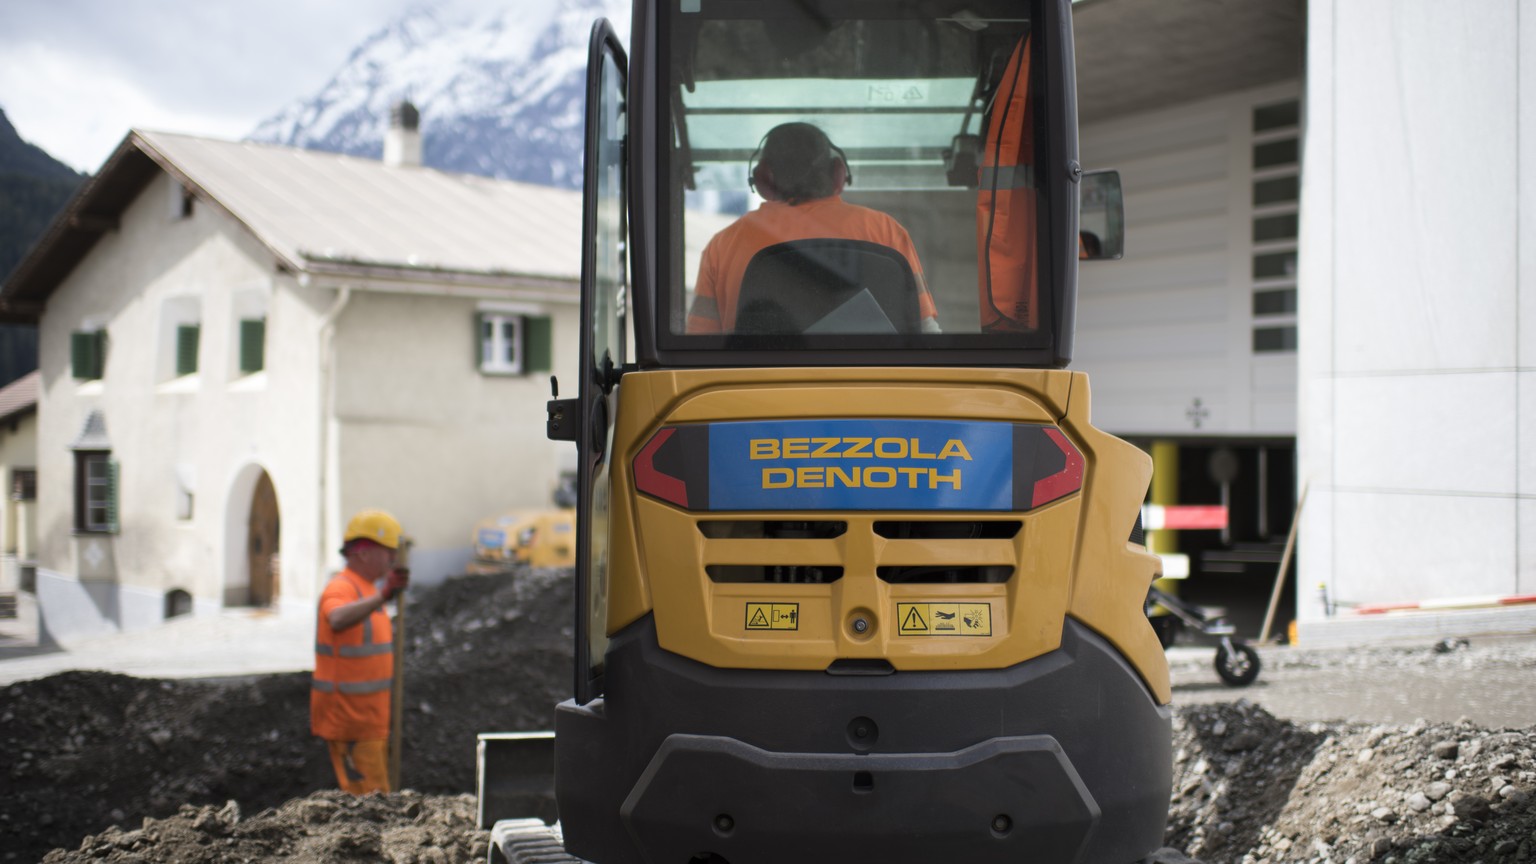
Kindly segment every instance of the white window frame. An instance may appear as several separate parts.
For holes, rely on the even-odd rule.
[[[478,335],[480,348],[480,371],[486,374],[509,375],[522,375],[524,363],[523,339],[524,317],[518,313],[483,310],[479,314],[482,328]]]
[[[78,454],[79,485],[78,492],[80,496],[78,533],[115,533],[117,527],[113,519],[114,499],[117,494],[113,480],[113,464],[110,451],[87,451]]]

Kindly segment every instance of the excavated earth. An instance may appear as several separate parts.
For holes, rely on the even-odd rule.
[[[59,847],[50,860],[189,861],[292,860],[483,861],[484,839],[474,828],[476,733],[551,728],[554,705],[569,694],[572,590],[568,571],[524,571],[507,576],[463,576],[413,594],[407,607],[402,778],[413,793],[357,801],[322,790],[335,786],[324,747],[308,730],[309,674],[301,673],[215,681],[150,680],[99,672],[71,672],[0,688],[0,862],[34,862]]]
[[[222,681],[156,681],[96,672],[74,672],[0,688],[0,862],[432,862],[486,861],[487,836],[474,827],[473,772],[476,732],[549,728],[553,704],[567,693],[572,596],[567,573],[522,571],[511,576],[460,577],[414,596],[408,610],[405,777],[408,791],[357,798],[334,791],[322,747],[307,731],[308,675],[297,674]],[[1174,732],[1174,785],[1164,861],[1225,863],[1305,862],[1405,864],[1446,861],[1536,863],[1536,728],[1486,729],[1471,724],[1291,723],[1240,700],[1178,707]],[[1308,655],[1323,674],[1330,661],[1323,655]],[[1340,656],[1340,663],[1360,663],[1359,652]],[[1423,663],[1445,662],[1425,649]],[[1405,653],[1392,663],[1419,662]]]

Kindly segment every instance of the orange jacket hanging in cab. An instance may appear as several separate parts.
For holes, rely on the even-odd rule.
[[[1030,42],[1026,36],[1015,48],[1002,77],[992,105],[979,180],[977,206],[980,324],[983,331],[1013,332],[1037,329],[1040,317],[1038,271],[1034,255],[1037,242],[1037,193],[1034,173],[1033,104],[1029,88]]]

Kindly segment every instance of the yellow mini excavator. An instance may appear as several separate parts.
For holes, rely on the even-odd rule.
[[[1170,689],[1165,656],[1142,607],[1159,562],[1142,543],[1138,516],[1152,470],[1146,454],[1090,425],[1088,377],[1070,370],[1079,260],[1118,257],[1124,240],[1118,176],[1079,167],[1070,0],[635,0],[630,58],[606,21],[595,26],[589,67],[579,396],[549,403],[549,435],[579,448],[574,695],[556,708],[553,762],[558,834],[497,826],[493,860],[578,860],[607,864],[917,864],[1002,862],[1132,864],[1161,846],[1170,794]]]

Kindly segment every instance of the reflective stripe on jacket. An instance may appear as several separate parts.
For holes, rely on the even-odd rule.
[[[1036,329],[1040,324],[1039,291],[1037,256],[1037,191],[1034,172],[1033,103],[1029,90],[1030,42],[1026,36],[1015,48],[1002,77],[992,108],[979,179],[977,218],[980,324],[983,331],[1016,331]]]
[[[320,598],[317,620],[315,668],[311,693],[312,733],[327,740],[338,741],[376,740],[388,737],[390,725],[390,694],[393,672],[392,625],[382,606],[357,624],[337,632],[330,627],[328,615],[333,609],[376,594],[374,585],[350,570],[344,570],[328,583]]]

